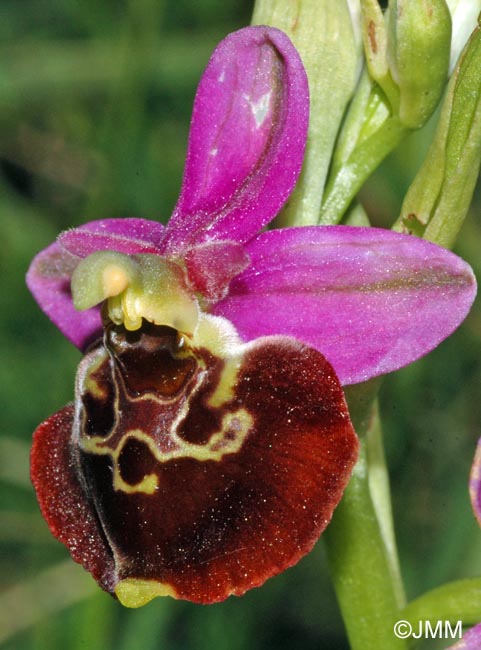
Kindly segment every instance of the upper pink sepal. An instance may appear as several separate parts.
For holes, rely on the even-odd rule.
[[[342,384],[357,383],[407,365],[431,350],[456,329],[468,313],[476,293],[476,283],[471,268],[456,255],[429,242],[381,229],[340,226],[294,228],[265,232],[247,244],[246,249],[251,259],[251,265],[231,282],[228,296],[216,305],[212,311],[230,320],[245,340],[276,333],[294,336],[322,352],[334,366]]]
[[[309,112],[309,98],[307,78],[300,57],[288,37],[280,30],[262,26],[241,29],[225,38],[215,50],[200,82],[194,104],[182,189],[175,211],[167,227],[166,253],[173,254],[197,243],[213,240],[233,240],[243,243],[254,235],[276,215],[292,190],[299,174],[303,159]]]

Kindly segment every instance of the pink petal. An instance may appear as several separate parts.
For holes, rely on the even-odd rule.
[[[102,326],[99,306],[79,313],[73,306],[70,285],[70,278],[80,258],[68,252],[55,242],[38,254],[31,263],[26,279],[28,287],[41,308],[50,319],[69,340],[77,347],[82,350],[101,332]]]
[[[157,222],[135,218],[120,218],[118,219],[107,219],[89,222],[77,228],[62,233],[58,239],[61,246],[68,251],[82,258],[94,252],[101,250],[113,250],[127,254],[142,253],[158,253],[160,249],[160,244],[165,232],[164,226]]]
[[[291,192],[300,172],[306,139],[309,105],[307,78],[299,55],[286,35],[277,29],[260,26],[246,28],[227,36],[215,50],[201,80],[195,100],[181,195],[167,229],[166,252],[173,254],[196,243],[223,239],[241,242],[248,240],[275,216]]]
[[[470,475],[469,486],[470,497],[474,513],[481,527],[481,438],[478,443]]]
[[[80,259],[96,251],[103,250],[112,250],[129,254],[159,252],[159,243],[166,229],[159,223],[141,219],[127,218],[125,219],[108,219],[90,222],[61,234],[57,242],[40,252],[33,260],[27,274],[27,285],[43,311],[69,340],[82,350],[97,336],[101,333],[101,321],[99,306],[79,313],[73,306],[70,288],[70,278]]]
[[[245,247],[253,263],[232,281],[228,296],[213,307],[212,312],[230,319],[246,341],[265,335],[284,334],[294,336],[319,350],[330,360],[343,384],[356,383],[399,368],[410,363],[433,349],[457,327],[467,315],[476,293],[476,283],[470,267],[454,254],[427,241],[381,229],[332,226],[296,228],[270,231],[262,234]]]
[[[462,639],[452,646],[446,649],[449,650],[479,650],[481,647],[481,624],[477,624],[477,625],[468,630],[463,636]],[[454,624],[452,627],[454,628]]]

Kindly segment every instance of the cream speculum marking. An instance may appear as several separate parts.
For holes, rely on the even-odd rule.
[[[80,366],[77,381],[77,404],[73,435],[82,451],[89,455],[108,455],[111,459],[113,488],[129,494],[140,493],[153,494],[158,487],[158,474],[147,472],[135,482],[123,480],[121,458],[131,445],[143,445],[158,464],[180,458],[190,458],[200,461],[220,461],[225,455],[238,452],[254,423],[251,414],[243,407],[235,404],[235,385],[242,362],[243,348],[232,325],[226,320],[201,313],[195,298],[189,294],[180,265],[153,255],[130,256],[108,251],[91,254],[80,263],[72,279],[72,294],[76,307],[84,310],[105,299],[106,320],[103,341],[87,354]]]

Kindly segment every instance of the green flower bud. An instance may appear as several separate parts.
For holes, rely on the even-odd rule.
[[[419,128],[424,124],[436,108],[445,87],[449,67],[451,34],[451,15],[445,0],[394,0],[389,4],[387,57],[391,74],[400,91],[399,116],[401,123],[410,128]]]
[[[383,13],[379,4],[378,0],[362,0],[362,33],[367,66],[370,77],[377,83],[384,93],[393,112],[398,105],[398,98],[399,92],[397,86],[393,81],[388,62],[387,54],[388,36],[386,22],[386,17]]]
[[[481,25],[474,31],[459,59],[448,86],[434,137],[423,164],[407,193],[399,218],[394,227],[395,230],[417,234],[446,247],[452,246],[469,209],[481,162]]]

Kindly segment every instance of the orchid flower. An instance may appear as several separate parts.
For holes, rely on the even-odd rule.
[[[305,227],[263,231],[287,200],[299,174],[304,153],[309,109],[308,84],[302,61],[285,33],[264,26],[243,29],[228,36],[215,50],[201,80],[195,100],[181,195],[167,226],[141,219],[108,219],[92,222],[64,233],[33,260],[26,282],[40,305],[55,324],[85,354],[77,373],[75,401],[48,419],[36,430],[32,455],[32,476],[42,511],[52,531],[104,589],[116,595],[124,605],[135,607],[164,594],[208,604],[242,593],[299,561],[313,546],[328,523],[348,481],[357,456],[358,445],[340,385],[359,382],[403,366],[426,354],[461,323],[474,299],[475,283],[470,267],[452,253],[416,238],[373,228]]]

